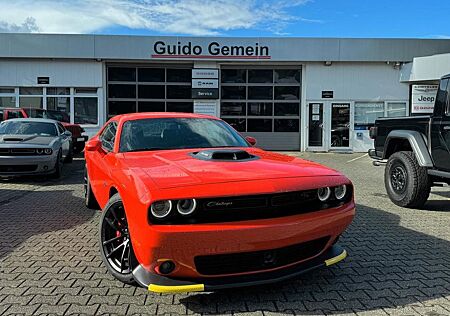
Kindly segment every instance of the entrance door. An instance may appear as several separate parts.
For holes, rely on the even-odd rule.
[[[331,113],[330,136],[330,149],[350,149],[350,137],[351,115],[351,108],[350,103],[331,103]]]
[[[311,151],[325,151],[327,150],[325,142],[324,123],[324,103],[308,103],[308,144],[307,148]]]

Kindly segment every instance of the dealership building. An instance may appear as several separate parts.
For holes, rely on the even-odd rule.
[[[255,136],[260,147],[272,150],[315,151],[344,151],[365,152],[373,145],[367,132],[377,117],[391,117],[426,114],[432,111],[439,78],[450,71],[450,39],[364,39],[332,38],[240,38],[218,37],[158,37],[134,36],[23,34],[0,34],[0,107],[20,107],[59,110],[68,113],[71,121],[82,125],[89,135],[93,135],[111,116],[133,112],[194,112],[219,116],[244,135]]]

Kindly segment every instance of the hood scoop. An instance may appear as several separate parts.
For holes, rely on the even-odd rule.
[[[24,140],[24,138],[10,137],[5,137],[4,136],[3,141],[7,142],[5,141],[12,142],[20,142]]]
[[[209,150],[205,150],[191,153],[190,155],[195,158],[202,160],[215,161],[231,161],[229,162],[246,161],[259,159],[259,157],[251,154],[244,150],[230,149],[211,149]]]

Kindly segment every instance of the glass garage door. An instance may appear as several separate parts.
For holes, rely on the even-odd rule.
[[[191,78],[192,66],[156,67],[137,67],[109,65],[107,68],[107,78],[108,82],[107,89],[108,101],[107,111],[108,119],[115,115],[136,112],[193,112],[193,102],[191,96]]]
[[[244,135],[250,135],[257,138],[259,147],[274,150],[300,150],[300,107],[301,67],[279,68],[251,68],[245,69],[237,68],[221,68],[221,117],[236,129]]]

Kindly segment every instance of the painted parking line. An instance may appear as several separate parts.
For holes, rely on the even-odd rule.
[[[368,153],[367,153],[363,155],[355,158],[348,161],[346,162],[348,163],[358,160],[367,156],[368,156]]]

